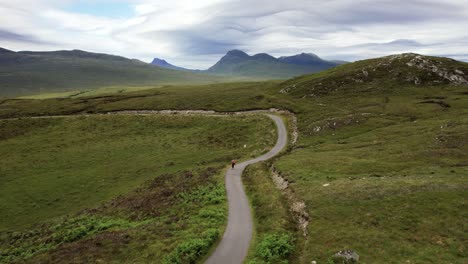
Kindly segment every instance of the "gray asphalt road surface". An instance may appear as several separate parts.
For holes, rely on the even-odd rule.
[[[281,118],[277,116],[267,114],[276,123],[278,134],[278,138],[275,146],[267,153],[257,158],[237,164],[234,169],[229,168],[225,176],[225,182],[229,207],[228,224],[222,240],[214,252],[205,263],[207,264],[239,264],[243,262],[247,254],[252,236],[253,226],[253,221],[247,196],[246,196],[241,179],[241,175],[246,166],[251,164],[270,159],[279,153],[287,144],[287,130]]]

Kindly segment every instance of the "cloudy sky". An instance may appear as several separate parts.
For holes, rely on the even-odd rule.
[[[208,68],[230,49],[241,49],[250,54],[266,52],[275,56],[290,55],[303,52],[311,52],[328,59],[356,60],[403,52],[415,52],[430,55],[448,56],[460,60],[468,61],[468,0],[236,0],[43,0],[0,0],[0,47],[15,50],[43,50],[76,49],[120,55],[149,62],[154,57],[163,58],[176,65],[192,68]]]

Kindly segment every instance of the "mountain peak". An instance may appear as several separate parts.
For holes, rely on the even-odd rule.
[[[13,53],[15,52],[7,49],[5,49],[0,47],[0,53]]]
[[[279,58],[279,60],[285,63],[300,65],[317,64],[331,65],[335,63],[324,60],[315,54],[311,53],[302,53],[297,55],[289,56],[284,56]]]
[[[169,69],[178,70],[186,71],[189,69],[187,69],[173,65],[167,62],[166,60],[158,58],[154,58],[151,64],[156,66]]]
[[[254,59],[269,60],[277,60],[276,58],[266,53],[261,53],[257,54],[251,57]]]
[[[158,65],[163,65],[161,64],[167,65],[169,64],[166,60],[157,58],[154,58],[152,62],[151,63],[151,64]]]
[[[248,57],[250,56],[246,53],[240,50],[233,49],[235,50],[231,50],[226,53],[227,56],[246,57]]]
[[[334,67],[338,65],[338,63],[323,60],[314,54],[303,53],[288,57],[276,58],[266,53],[261,53],[251,56],[244,52],[239,50],[231,50],[214,65],[207,70],[208,73],[223,75],[232,75],[254,77],[258,78],[277,79],[286,78],[316,72]]]
[[[405,39],[399,39],[386,43],[388,44],[395,45],[412,46],[423,46],[418,42],[413,40]]]
[[[319,56],[313,53],[301,53],[307,56],[312,57],[317,59],[321,59]]]

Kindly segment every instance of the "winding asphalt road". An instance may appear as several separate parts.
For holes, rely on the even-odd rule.
[[[221,242],[213,253],[206,262],[206,264],[239,264],[243,262],[247,254],[252,236],[253,224],[249,203],[242,184],[241,177],[242,172],[248,165],[262,161],[268,160],[278,154],[287,144],[287,132],[284,124],[281,118],[277,116],[268,114],[268,115],[276,124],[278,132],[278,139],[276,145],[267,153],[257,158],[240,163],[233,169],[229,168],[225,176],[225,181],[229,206],[228,225]]]

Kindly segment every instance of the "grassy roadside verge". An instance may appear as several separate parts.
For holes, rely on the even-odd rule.
[[[243,180],[252,208],[253,213],[255,230],[246,263],[252,264],[261,263],[296,263],[297,259],[294,253],[297,240],[296,238],[299,234],[296,224],[291,215],[286,201],[279,190],[275,186],[270,177],[270,172],[267,163],[260,163],[249,166],[243,174]]]

